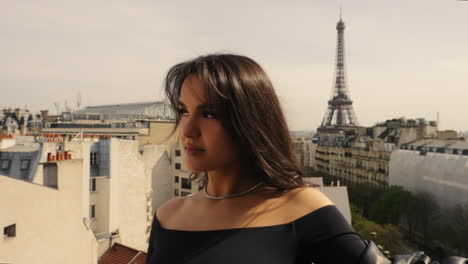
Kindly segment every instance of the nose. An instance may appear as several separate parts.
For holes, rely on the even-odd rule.
[[[198,122],[196,116],[192,115],[190,116],[182,117],[179,124],[179,130],[180,136],[187,138],[196,138],[200,136],[200,130]]]

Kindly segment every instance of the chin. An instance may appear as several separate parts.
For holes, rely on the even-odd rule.
[[[210,166],[205,166],[207,165],[199,162],[191,162],[187,161],[186,164],[187,167],[190,171],[195,172],[205,172],[211,170],[209,167]]]
[[[199,166],[200,167],[188,167],[191,172],[199,173],[202,172],[208,172],[214,170],[207,167],[203,167]]]

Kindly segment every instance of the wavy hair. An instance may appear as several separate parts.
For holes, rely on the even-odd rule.
[[[182,84],[188,76],[194,74],[201,80],[206,90],[208,102],[213,104],[222,124],[235,143],[239,145],[242,154],[250,164],[244,164],[251,167],[258,180],[264,182],[266,186],[273,187],[279,190],[288,190],[303,186],[302,171],[296,161],[293,147],[288,129],[281,106],[270,79],[258,63],[248,57],[231,54],[211,54],[180,63],[170,68],[165,79],[165,92],[175,114],[176,118],[176,125],[171,135],[176,131],[180,120],[178,110]],[[192,173],[190,179],[206,182],[208,173]]]

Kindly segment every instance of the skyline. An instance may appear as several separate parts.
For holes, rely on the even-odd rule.
[[[332,91],[336,45],[336,24],[339,19],[339,4],[334,1],[284,3],[279,1],[266,1],[226,3],[203,1],[188,3],[161,1],[143,1],[136,3],[123,1],[101,2],[83,1],[72,3],[49,0],[38,2],[6,0],[0,12],[0,52],[3,59],[0,64],[1,107],[27,107],[34,111],[48,109],[55,114],[54,102],[74,104],[77,93],[81,91],[83,106],[161,100],[163,76],[172,65],[199,55],[220,51],[233,52],[251,57],[262,65],[272,80],[283,106],[291,130],[315,130],[321,123]],[[343,20],[345,24],[345,58],[349,90],[360,125],[371,126],[378,122],[397,117],[436,119],[436,112],[440,113],[441,129],[468,130],[468,126],[463,117],[468,117],[466,79],[468,75],[468,37],[466,33],[468,4],[462,1],[412,1],[380,2],[360,0],[343,3]]]

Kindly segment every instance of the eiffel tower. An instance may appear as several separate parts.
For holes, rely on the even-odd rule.
[[[340,19],[336,27],[338,32],[337,41],[337,46],[335,76],[334,80],[335,80],[332,96],[328,102],[328,108],[321,124],[320,128],[335,128],[333,129],[349,128],[358,126],[358,121],[352,105],[353,102],[350,98],[349,91],[347,87],[345,65],[344,33],[345,26],[340,13]]]

